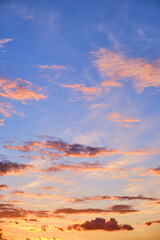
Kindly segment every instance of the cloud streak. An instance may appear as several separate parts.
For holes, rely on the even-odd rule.
[[[81,209],[65,208],[58,209],[53,212],[56,214],[97,214],[101,213],[103,214],[112,213],[110,212],[115,213],[122,214],[138,212],[140,210],[136,210],[132,209],[132,205],[113,205],[111,206],[107,209],[97,209],[93,208]]]
[[[120,113],[112,113],[106,118],[109,120],[115,123],[117,123],[118,126],[122,126],[128,128],[133,128],[135,127],[134,124],[142,121],[140,120],[142,119],[136,118],[130,118],[126,117]]]

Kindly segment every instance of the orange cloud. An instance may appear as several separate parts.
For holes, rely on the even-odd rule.
[[[61,165],[55,165],[51,167],[44,169],[42,169],[42,172],[48,172],[46,173],[55,172],[67,170],[82,171],[80,172],[89,171],[94,171],[92,170],[98,171],[102,171],[102,170],[104,171],[105,169],[103,165],[96,162],[97,163],[85,163],[73,165],[59,164]]]
[[[101,218],[96,218],[95,220],[87,221],[84,223],[80,224],[76,224],[67,226],[67,228],[70,232],[73,229],[77,231],[97,230],[110,231],[125,230],[129,231],[134,229],[133,228],[131,225],[125,224],[124,225],[118,224],[118,223],[114,218],[110,218],[107,222],[105,219]]]
[[[67,157],[84,157],[91,158],[102,155],[107,155],[109,156],[117,154],[122,154],[121,150],[107,148],[105,147],[93,147],[80,144],[70,144],[66,143],[59,139],[54,139],[56,140],[38,141],[30,141],[28,142],[24,145],[19,145],[16,147],[9,145],[5,145],[4,147],[9,149],[18,150],[24,152],[36,151],[42,153],[40,154],[45,154],[49,157],[54,157],[52,156],[58,157],[62,157],[63,155]],[[53,151],[55,152],[53,152],[43,151],[43,149],[49,149]],[[58,152],[58,156],[57,154]],[[59,154],[60,152],[60,156]]]
[[[4,44],[8,42],[13,41],[13,39],[0,39],[0,48],[2,48]]]
[[[4,121],[4,119],[0,119],[0,126],[3,126],[4,124],[5,119]]]
[[[141,148],[124,152],[120,151],[122,150],[112,148],[104,147],[94,147],[86,145],[78,144],[71,144],[64,142],[60,139],[54,138],[53,136],[53,140],[37,141],[29,141],[24,143],[23,145],[21,144],[17,146],[9,145],[5,145],[4,147],[8,149],[21,151],[22,152],[27,153],[32,151],[39,155],[40,156],[29,156],[32,158],[36,160],[37,159],[43,159],[44,157],[49,160],[60,159],[63,157],[82,158],[93,158],[98,157],[111,156],[119,154],[124,155],[132,155],[130,156],[139,155],[153,155],[160,154],[160,150],[149,148]],[[104,170],[104,166],[100,165],[98,166],[96,162],[96,166],[92,165],[92,166],[81,164],[83,165],[74,165],[74,166],[63,164],[59,165],[55,165],[52,167],[47,169],[43,169],[43,171],[49,172],[53,171],[57,171],[73,169],[79,171],[82,169],[90,169],[97,168],[97,171],[99,167],[103,170]],[[24,155],[20,157],[27,157],[27,155]]]
[[[87,87],[83,84],[78,84],[68,85],[62,84],[61,86],[65,88],[69,88],[72,89],[77,92],[80,92],[85,96],[91,95],[98,96],[102,93],[102,88],[98,87]]]
[[[132,80],[135,88],[136,88],[137,92],[140,93],[144,90],[145,87],[151,87],[149,86],[159,87],[160,85],[160,71],[159,64],[160,66],[160,61],[159,59],[156,61],[152,63],[148,63],[147,59],[143,58],[130,58],[126,56],[122,53],[114,53],[106,49],[102,48],[98,51],[94,52],[92,52],[92,55],[97,58],[93,61],[93,62],[103,76],[103,77],[107,77],[110,79],[108,80],[103,82],[102,85],[108,84],[112,82],[112,86],[120,86],[120,84],[117,85],[117,81],[128,80]]]
[[[2,113],[5,117],[9,117],[10,116],[14,113],[16,113],[12,108],[12,106],[8,103],[0,102],[0,113]]]
[[[7,187],[9,186],[5,184],[1,184],[0,186],[0,190],[3,189],[9,188]]]
[[[152,168],[148,170],[150,172],[154,175],[159,176],[160,174],[160,167],[156,167],[158,168]]]
[[[134,127],[133,124],[139,122],[141,122],[141,119],[132,118],[128,118],[123,115],[120,113],[112,113],[106,118],[112,121],[117,123],[118,126],[121,125],[128,128],[132,128]]]
[[[8,79],[4,79],[0,78],[0,96],[6,98],[12,99],[15,100],[19,100],[23,102],[27,100],[38,100],[46,98],[48,96],[46,96],[41,93],[42,89],[43,88],[38,88],[38,87],[33,85],[32,83],[21,79],[17,79],[13,81],[11,81]],[[37,90],[34,90],[35,89]]]

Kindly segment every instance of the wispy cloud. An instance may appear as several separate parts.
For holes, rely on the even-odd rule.
[[[42,70],[57,70],[55,71],[60,70],[71,70],[71,68],[67,66],[61,65],[50,65],[44,64],[46,65],[38,65],[37,68],[40,68]],[[34,64],[33,67],[35,67]]]
[[[85,223],[79,224],[70,225],[66,228],[69,230],[74,230],[72,229],[79,231],[95,230],[112,231],[125,230],[129,231],[134,229],[133,228],[131,225],[125,224],[124,225],[118,224],[118,223],[114,218],[110,218],[107,222],[105,219],[101,218],[96,218],[96,219],[89,221],[83,222]]]
[[[126,56],[122,53],[116,53],[112,52],[107,49],[101,48],[100,50],[90,53],[97,59],[93,60],[93,63],[98,69],[105,79],[107,76],[108,80],[103,81],[103,84],[106,84],[111,81],[116,87],[117,81],[132,80],[134,85],[134,86],[139,94],[140,93],[145,89],[143,88],[152,86],[156,87],[160,87],[160,69],[159,67],[160,63],[160,59],[157,60],[152,63],[149,63],[147,59],[141,58],[130,58]]]
[[[93,99],[91,98],[95,96],[100,96],[101,92],[102,94],[103,89],[100,87],[94,87],[96,86],[88,87],[84,85],[86,84],[75,84],[71,85],[61,84],[60,86],[64,87],[62,88],[67,88],[71,89],[75,92],[80,92],[78,93],[82,94],[82,97],[87,98],[89,100]]]
[[[104,171],[105,169],[105,168],[102,164],[95,162],[97,163],[84,163],[72,165],[61,164],[59,165],[55,165],[51,167],[44,169],[42,169],[42,172],[44,172],[48,173],[61,171],[68,170],[79,171],[77,172],[91,171],[95,170],[96,171]]]
[[[5,44],[8,42],[13,41],[13,39],[0,39],[0,48],[4,47],[4,43]]]
[[[112,113],[106,118],[114,122],[115,124],[116,122],[118,126],[122,126],[128,128],[134,128],[135,126],[136,125],[132,125],[139,122],[141,122],[141,119],[137,118],[130,118],[126,117],[120,113]]]

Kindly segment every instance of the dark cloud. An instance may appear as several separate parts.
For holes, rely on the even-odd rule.
[[[91,201],[107,200],[113,199],[118,200],[142,200],[153,201],[157,201],[160,199],[149,197],[145,197],[141,195],[135,196],[106,196],[102,195],[104,196],[94,196],[86,197],[78,198],[74,197],[68,200],[68,202],[77,203],[79,203]]]
[[[33,215],[37,217],[49,217],[51,216],[50,211],[40,210],[36,211],[32,210],[26,210],[21,208],[17,208],[12,204],[0,204],[0,218],[9,218],[7,219],[16,218],[24,218],[28,216],[29,215]]]
[[[149,226],[153,224],[154,223],[156,223],[160,224],[160,220],[156,220],[152,221],[150,221],[143,223],[148,226]]]
[[[160,174],[160,167],[156,167],[158,168],[153,168],[149,169],[149,173],[150,172],[154,175],[155,175],[159,176]]]
[[[126,224],[122,225],[123,224],[118,224],[118,223],[114,218],[110,218],[107,222],[105,219],[101,218],[96,218],[95,220],[87,221],[81,224],[78,224],[70,225],[66,228],[69,230],[73,230],[72,229],[79,231],[95,230],[112,231],[122,230],[126,230],[128,231],[133,230],[133,227],[130,225]]]
[[[0,185],[0,189],[4,189],[8,188],[8,185],[2,184]]]
[[[137,210],[132,209],[132,205],[113,205],[111,206],[107,209],[99,209],[93,208],[81,209],[65,208],[58,209],[53,212],[56,214],[97,214],[101,213],[106,214],[112,212],[121,214],[137,212],[139,211]]]
[[[90,197],[76,198],[77,197],[73,198],[72,197],[69,201],[68,199],[68,202],[77,203],[85,202],[90,201],[95,201],[104,200],[108,200],[112,198],[108,196],[92,196]]]
[[[26,169],[33,166],[25,164],[20,164],[13,162],[7,161],[3,161],[1,162],[0,163],[0,175],[6,175],[13,172],[13,173],[18,172],[22,170]]]
[[[7,239],[3,237],[3,233],[1,228],[0,231],[0,240],[7,240]]]
[[[137,195],[139,196],[114,196],[111,198],[118,200],[141,200],[156,201],[160,199],[149,197],[145,197],[141,195]]]

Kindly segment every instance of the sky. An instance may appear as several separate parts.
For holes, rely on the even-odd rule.
[[[5,240],[117,240],[159,240],[160,234],[160,208],[160,165],[159,161],[160,155],[160,43],[160,2],[156,0],[42,0],[0,0],[0,143],[0,239]]]

